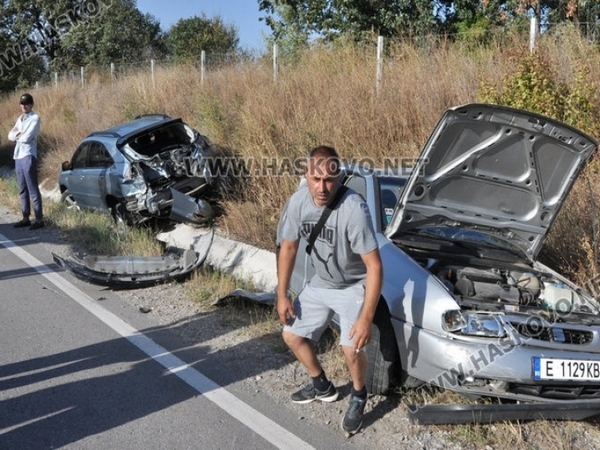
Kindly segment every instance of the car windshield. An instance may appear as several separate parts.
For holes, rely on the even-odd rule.
[[[194,136],[193,131],[182,122],[176,122],[160,128],[151,130],[143,134],[136,137],[128,142],[130,147],[139,154],[150,157],[169,149],[182,146],[189,145],[193,142]]]

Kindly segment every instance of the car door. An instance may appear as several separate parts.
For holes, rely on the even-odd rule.
[[[65,175],[66,185],[77,203],[81,207],[86,208],[90,208],[85,191],[85,181],[88,155],[90,143],[88,142],[83,142],[75,151],[71,160],[70,169],[69,173]]]
[[[82,207],[96,209],[106,209],[107,183],[107,172],[113,161],[108,152],[102,143],[98,141],[86,141],[77,149],[72,159],[71,168],[72,172],[69,178],[69,189],[77,202]]]

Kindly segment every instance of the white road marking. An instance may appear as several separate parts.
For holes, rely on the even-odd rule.
[[[313,447],[236,397],[204,375],[159,345],[142,333],[98,304],[93,299],[36,258],[8,239],[0,233],[0,244],[10,251],[71,298],[119,334],[160,364],[207,398],[220,408],[278,448],[294,450],[299,449],[315,449]]]

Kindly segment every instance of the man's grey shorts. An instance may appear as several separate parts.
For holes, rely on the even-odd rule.
[[[354,343],[349,337],[351,328],[360,315],[364,301],[365,289],[363,281],[347,288],[341,289],[315,288],[311,287],[310,283],[303,289],[293,303],[296,318],[289,324],[284,327],[284,331],[315,341],[319,340],[322,334],[329,324],[335,313],[339,314],[340,328],[340,345],[353,347]]]

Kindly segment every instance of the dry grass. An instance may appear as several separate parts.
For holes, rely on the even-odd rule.
[[[416,157],[441,113],[448,107],[478,100],[478,88],[483,80],[490,86],[501,86],[506,75],[514,71],[520,54],[526,52],[526,39],[519,38],[491,48],[467,48],[446,43],[426,43],[419,46],[404,42],[388,50],[381,89],[376,91],[374,42],[361,47],[318,48],[306,53],[298,62],[282,66],[275,83],[269,59],[234,66],[223,66],[208,73],[203,84],[196,66],[158,67],[153,81],[148,73],[136,73],[111,81],[98,74],[91,74],[84,89],[75,81],[39,89],[35,94],[36,108],[42,118],[42,179],[56,180],[61,162],[69,158],[78,142],[91,131],[101,129],[145,113],[160,112],[180,117],[205,134],[225,153],[264,167],[266,161],[280,161],[284,158],[303,158],[309,148],[319,144],[334,145],[346,159],[370,159],[379,164],[387,158]],[[226,199],[226,214],[221,220],[221,227],[236,237],[271,250],[279,214],[287,198],[295,188],[298,179],[288,173],[282,176],[272,176],[272,171],[263,170],[243,179],[241,190],[245,196]],[[590,82],[596,83],[600,64],[598,52],[580,39],[569,35],[563,38],[541,40],[540,47],[561,79],[572,80],[576,71],[584,68],[590,75]],[[0,110],[0,132],[6,136],[18,112],[15,95],[3,101]],[[0,148],[3,153],[10,151],[10,146]]]
[[[480,83],[500,89],[507,76],[515,71],[520,57],[527,53],[527,39],[520,36],[508,36],[491,48],[477,48],[434,42],[417,45],[404,42],[388,49],[381,87],[377,95],[375,76],[375,42],[359,47],[315,48],[295,63],[282,65],[275,83],[269,59],[233,66],[223,66],[207,73],[203,84],[196,66],[157,67],[153,81],[148,73],[134,73],[111,82],[100,74],[91,74],[84,89],[77,82],[67,82],[35,91],[36,107],[42,118],[41,179],[57,180],[60,163],[69,158],[78,142],[91,131],[104,128],[144,113],[159,112],[181,117],[210,138],[222,153],[237,156],[258,170],[239,180],[238,190],[244,195],[231,196],[224,201],[226,215],[219,220],[221,228],[236,238],[273,250],[276,225],[283,205],[296,186],[298,178],[287,173],[275,177],[283,158],[303,158],[309,148],[319,144],[334,145],[346,159],[369,159],[379,164],[387,158],[416,157],[440,115],[447,107],[477,101]],[[597,244],[589,226],[592,214],[586,202],[572,200],[557,225],[550,247],[557,245],[558,260],[550,254],[550,260],[580,280],[591,279]],[[539,52],[543,52],[559,79],[569,82],[583,69],[591,86],[599,83],[600,55],[588,43],[566,30],[563,35],[548,36],[540,41]],[[0,111],[0,132],[6,136],[17,113],[16,94],[3,102]],[[578,221],[577,233],[570,233],[568,251],[559,245],[564,230],[569,229],[573,220]],[[593,193],[585,196],[598,196],[597,171],[587,171]],[[0,153],[10,153],[10,146],[0,147]],[[593,100],[600,109],[600,97]]]
[[[78,142],[91,131],[105,128],[143,113],[160,112],[182,118],[208,136],[222,153],[237,156],[258,170],[238,180],[238,195],[229,196],[224,202],[225,214],[220,220],[220,228],[234,237],[273,250],[276,226],[284,203],[297,185],[298,177],[277,173],[284,158],[303,158],[309,148],[319,144],[334,145],[346,159],[369,159],[378,164],[389,158],[416,157],[441,113],[450,106],[477,101],[481,84],[500,90],[506,77],[517,70],[519,60],[527,51],[527,37],[508,35],[491,47],[483,48],[438,42],[413,43],[401,42],[388,48],[381,87],[377,94],[375,75],[375,42],[369,42],[361,47],[315,48],[293,63],[282,65],[275,83],[270,59],[218,68],[208,72],[203,84],[196,66],[157,67],[153,81],[148,72],[133,73],[111,80],[99,73],[91,73],[84,88],[77,82],[66,82],[41,88],[35,92],[36,108],[42,118],[42,133],[40,141],[41,179],[52,185],[58,177],[60,163],[70,158]],[[555,227],[544,255],[548,262],[581,282],[588,280],[596,273],[599,259],[596,227],[597,207],[600,201],[597,163],[585,172],[586,178],[579,182]],[[589,86],[600,86],[600,52],[567,28],[558,33],[540,38],[538,51],[549,63],[558,80],[573,82],[579,72],[586,73]],[[5,137],[18,114],[18,92],[0,102],[0,133]],[[0,160],[10,161],[13,148],[5,143],[0,148]],[[595,89],[590,100],[600,112],[600,89]],[[600,128],[600,116],[591,122]]]

